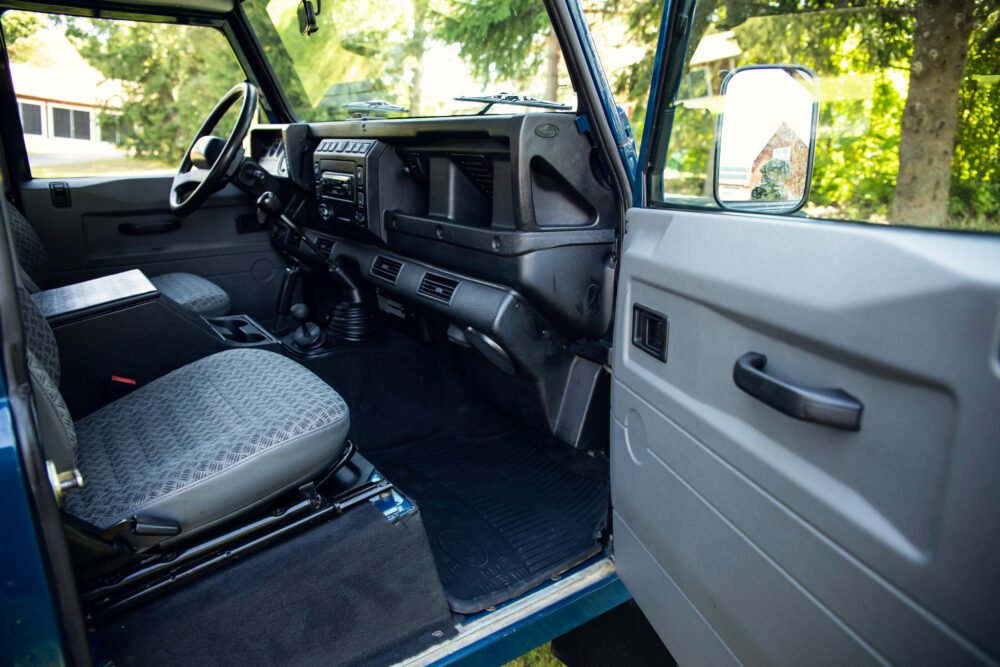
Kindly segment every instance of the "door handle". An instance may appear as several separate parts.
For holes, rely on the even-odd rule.
[[[167,233],[175,231],[181,227],[181,220],[173,219],[164,222],[142,223],[122,223],[118,225],[118,233],[126,235],[145,235]]]
[[[737,360],[733,369],[733,380],[740,389],[777,410],[796,419],[848,431],[859,431],[863,406],[857,399],[841,389],[819,388],[799,386],[766,373],[767,356],[749,351]]]

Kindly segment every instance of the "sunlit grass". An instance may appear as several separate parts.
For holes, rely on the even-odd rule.
[[[563,667],[563,663],[552,655],[550,643],[546,643],[530,652],[508,663],[505,667]]]
[[[129,157],[125,158],[115,157],[108,157],[55,165],[35,166],[31,168],[32,176],[38,178],[102,177],[125,175],[134,175],[139,173],[162,174],[172,172],[177,166],[150,159]]]

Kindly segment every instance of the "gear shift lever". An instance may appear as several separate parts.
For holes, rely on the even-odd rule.
[[[378,336],[378,325],[376,315],[364,297],[360,282],[345,263],[342,256],[332,258],[318,247],[284,212],[284,206],[273,192],[265,192],[257,200],[258,218],[262,223],[273,218],[298,235],[302,242],[321,261],[326,265],[329,276],[339,283],[343,289],[344,301],[335,308],[328,325],[328,333],[335,341],[362,342],[372,340]],[[295,304],[290,314],[301,323],[293,335],[294,342],[304,349],[312,349],[322,344],[322,336],[317,343],[311,328],[318,325],[307,321],[309,309],[303,304]],[[305,313],[300,317],[296,312]]]
[[[295,344],[304,350],[309,350],[320,346],[323,342],[323,330],[314,322],[308,320],[310,313],[308,306],[303,303],[298,303],[293,305],[290,311],[291,316],[298,322],[298,327],[293,331],[292,338]]]
[[[342,285],[345,291],[345,300],[353,304],[359,304],[364,301],[360,285],[341,264],[338,258],[333,260],[316,245],[289,217],[284,214],[284,206],[273,192],[265,192],[257,199],[258,219],[263,222],[270,218],[275,218],[300,237],[302,242],[322,261],[326,264],[329,274]]]

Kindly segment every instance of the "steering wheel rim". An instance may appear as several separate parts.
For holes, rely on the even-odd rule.
[[[242,144],[251,126],[258,102],[257,88],[251,82],[242,82],[230,89],[218,102],[202,124],[185,153],[171,184],[169,195],[169,204],[172,214],[179,216],[187,216],[199,208],[211,194],[219,188],[230,174],[230,168],[242,151]],[[222,118],[240,98],[242,102],[238,118],[233,129],[211,167],[204,169],[193,167],[192,153],[201,138],[208,136]]]

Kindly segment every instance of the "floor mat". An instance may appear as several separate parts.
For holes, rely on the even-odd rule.
[[[365,502],[326,524],[321,524],[184,587],[141,608],[110,619],[98,631],[109,659],[119,666],[200,665],[358,665],[391,664],[455,634],[451,615],[428,547],[419,512],[390,524],[372,504]]]
[[[367,454],[371,460],[388,479],[417,502],[420,508],[438,570],[451,608],[458,613],[473,613],[512,599],[601,550],[598,537],[605,524],[609,489],[606,461],[554,446],[542,439],[519,432],[490,438],[471,438],[443,433],[398,448]]]

